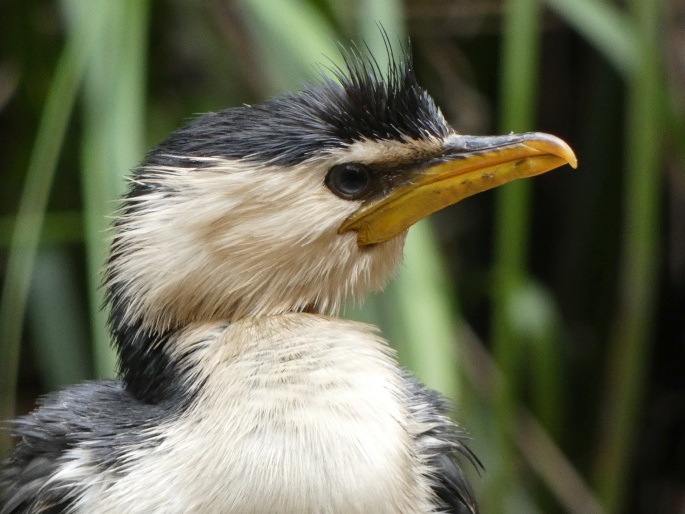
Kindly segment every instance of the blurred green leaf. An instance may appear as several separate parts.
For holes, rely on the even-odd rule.
[[[530,387],[534,414],[551,436],[561,436],[561,413],[563,396],[561,354],[558,338],[560,327],[559,315],[552,295],[540,283],[530,280],[522,287],[516,290],[508,305],[510,325],[516,333],[521,334],[523,365],[530,374]]]
[[[20,342],[29,287],[48,198],[68,123],[91,49],[89,41],[76,32],[69,34],[55,71],[41,119],[27,172],[11,243],[0,305],[0,352],[3,356],[0,363],[0,418],[7,419],[14,415],[15,398]],[[0,431],[0,454],[4,454],[10,445],[9,432]],[[96,29],[100,27],[101,18],[94,18],[89,21]]]
[[[545,3],[570,25],[573,27],[611,61],[613,65],[625,75],[631,72],[640,66],[640,49],[635,39],[636,27],[630,16],[622,12],[620,8],[604,0],[545,0]],[[654,3],[653,0],[647,0],[647,3]]]
[[[428,221],[425,220],[416,224],[409,232],[405,248],[405,259],[397,279],[397,285],[394,290],[397,296],[391,300],[397,310],[394,322],[401,327],[406,355],[400,356],[411,370],[428,386],[441,392],[458,404],[461,397],[457,374],[456,357],[453,350],[456,334],[457,318],[453,301],[453,294],[444,278],[446,274],[438,246]]]
[[[80,301],[78,287],[78,280],[68,252],[63,248],[50,247],[39,249],[32,279],[28,307],[28,325],[34,347],[34,355],[40,369],[43,385],[49,390],[56,390],[92,377],[88,347],[88,324],[83,315],[83,306]]]
[[[497,429],[497,462],[488,481],[489,490],[484,493],[486,500],[484,506],[488,512],[507,512],[507,506],[515,491],[517,454],[513,445],[511,435],[515,422],[515,409],[524,375],[522,335],[509,317],[510,305],[518,298],[527,278],[531,194],[529,181],[518,181],[498,188],[495,218],[495,258],[492,291],[493,308],[492,325],[492,345],[495,358],[509,384],[501,382],[494,406]],[[508,0],[505,5],[501,59],[501,75],[500,96],[502,105],[499,125],[501,133],[529,131],[534,125],[538,72],[538,60],[542,14],[541,0]]]
[[[43,244],[79,242],[83,239],[82,220],[80,211],[72,211],[54,212],[45,213],[39,244]],[[0,246],[9,246],[11,242],[11,235],[17,219],[13,216],[0,217]]]
[[[340,63],[339,51],[336,47],[336,34],[333,27],[311,3],[301,0],[281,0],[277,2],[260,0],[239,0],[245,11],[245,16],[252,29],[254,42],[260,51],[262,62],[269,79],[266,89],[272,93],[298,89],[305,80],[318,77],[317,64],[328,66],[332,63]]]
[[[654,301],[658,286],[659,251],[663,147],[662,138],[664,126],[665,82],[659,48],[662,32],[662,3],[654,1],[633,0],[628,4],[635,23],[634,39],[639,46],[639,63],[627,76],[628,82],[625,158],[626,166],[619,287],[614,324],[610,342],[606,392],[600,420],[600,432],[594,476],[599,495],[609,513],[623,512],[626,507],[626,499],[639,429],[640,412],[644,404],[646,381],[650,362],[650,345],[652,341],[656,308]]]
[[[101,269],[107,258],[109,243],[108,231],[112,214],[117,207],[117,201],[125,189],[124,176],[141,161],[144,154],[145,132],[144,128],[147,40],[148,2],[140,0],[112,2],[108,0],[95,0],[86,3],[70,0],[63,3],[73,30],[88,40],[93,47],[84,83],[84,129],[82,139],[82,174],[85,230],[88,259],[90,295],[90,309],[96,374],[100,377],[111,377],[115,374],[116,360],[106,325],[107,313],[103,311],[103,296],[100,286],[102,279]],[[109,21],[103,29],[93,26],[89,21],[94,17],[103,17]]]

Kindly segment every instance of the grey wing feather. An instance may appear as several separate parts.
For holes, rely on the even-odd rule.
[[[59,466],[59,460],[63,453],[71,446],[69,424],[54,413],[51,408],[39,409],[28,415],[15,421],[13,432],[18,439],[18,443],[3,467],[2,479],[1,514],[12,514],[45,512],[56,513],[65,511],[68,505],[67,500],[62,501],[51,491],[44,491],[43,487]],[[48,396],[45,403],[50,404]]]
[[[40,400],[38,409],[13,422],[13,434],[18,442],[4,465],[0,477],[0,514],[59,514],[68,511],[70,505],[78,496],[80,484],[57,482],[52,478],[58,470],[72,458],[69,451],[75,448],[86,448],[93,462],[93,473],[102,472],[119,464],[130,445],[152,444],[142,439],[140,428],[159,421],[171,411],[159,405],[142,404],[128,394],[119,381],[100,381],[81,384],[46,396]]]

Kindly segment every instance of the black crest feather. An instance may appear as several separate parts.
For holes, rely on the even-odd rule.
[[[318,83],[306,85],[301,92],[287,94],[258,105],[238,107],[204,115],[174,133],[148,156],[147,165],[174,165],[203,166],[200,161],[193,162],[193,157],[213,157],[242,158],[279,165],[293,165],[304,161],[326,150],[339,148],[359,140],[399,140],[446,136],[450,130],[432,99],[416,82],[410,55],[404,52],[398,59],[388,50],[390,64],[386,77],[373,57],[364,57],[358,50],[342,51],[344,63],[341,67],[334,67]],[[186,163],[178,162],[179,155],[188,158]]]

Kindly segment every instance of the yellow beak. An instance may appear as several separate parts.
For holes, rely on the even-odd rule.
[[[566,164],[576,168],[577,160],[573,151],[564,141],[552,135],[541,133],[526,133],[503,136],[466,136],[456,135],[451,137],[443,154],[418,165],[409,173],[410,179],[382,197],[367,201],[340,226],[338,233],[356,230],[359,246],[384,242],[396,236],[421,219],[447,206],[454,204],[467,197],[517,179],[531,177]]]

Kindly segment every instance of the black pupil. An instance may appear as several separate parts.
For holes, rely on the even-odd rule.
[[[327,178],[327,185],[333,192],[346,199],[353,199],[363,194],[368,188],[370,181],[370,176],[369,169],[365,166],[358,164],[341,164],[333,167],[330,171]]]

